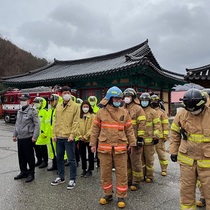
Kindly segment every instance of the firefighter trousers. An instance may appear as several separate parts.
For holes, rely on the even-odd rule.
[[[141,181],[143,177],[142,160],[141,161],[142,146],[141,148],[137,147],[133,147],[133,149],[132,153],[128,153],[128,170],[127,168],[128,176],[128,183],[135,184],[140,184]]]
[[[200,168],[198,167],[196,161],[193,166],[189,166],[185,164],[180,163],[180,204],[181,208],[179,209],[190,210],[195,210],[196,208],[196,204],[195,206],[196,200],[196,194],[195,196],[196,185],[198,177],[199,177],[202,187],[203,191],[206,201],[206,210],[210,210],[210,175],[209,177],[210,172],[210,168]]]
[[[114,161],[115,168],[116,182],[116,196],[119,198],[123,198],[127,196],[127,188],[128,190],[127,181],[127,153],[119,154],[115,154],[112,150],[112,154],[98,153],[98,156],[100,160],[100,164],[101,180],[103,190],[105,195],[112,195],[113,191],[112,176],[112,165]]]
[[[168,161],[166,156],[165,143],[163,139],[159,139],[159,143],[155,145],[155,149],[158,155],[159,160],[162,172],[167,172]]]
[[[143,148],[142,162],[144,165],[144,174],[145,178],[154,179],[154,154],[155,152],[154,145],[144,145]]]

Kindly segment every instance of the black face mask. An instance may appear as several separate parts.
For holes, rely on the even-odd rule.
[[[152,103],[149,105],[153,108],[155,108],[159,107],[159,104],[158,103]]]

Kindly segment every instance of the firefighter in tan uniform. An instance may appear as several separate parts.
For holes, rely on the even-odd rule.
[[[159,105],[160,100],[159,96],[158,96],[154,94],[154,95],[151,96],[151,101],[150,106],[157,111],[159,117],[161,122],[161,127],[162,127],[161,131],[159,135],[160,139],[159,138],[159,143],[155,145],[155,149],[158,155],[159,160],[161,168],[161,175],[166,177],[167,173],[168,160],[166,156],[165,143],[167,141],[169,133],[169,122],[167,114],[164,110],[160,108],[160,103]]]
[[[116,195],[118,199],[118,208],[125,208],[125,201],[124,199],[127,195],[127,188],[128,190],[127,181],[127,148],[133,150],[132,146],[136,146],[136,140],[133,129],[131,119],[127,110],[120,106],[121,104],[121,100],[123,95],[121,90],[118,87],[114,86],[108,90],[104,99],[99,103],[105,106],[100,109],[97,113],[93,123],[91,135],[90,139],[90,143],[92,152],[96,152],[96,145],[99,144],[97,149],[100,162],[100,167],[102,187],[104,192],[104,196],[100,200],[100,204],[106,204],[113,199],[112,195],[113,191],[112,178],[112,162],[114,162],[116,173]]]
[[[143,151],[142,162],[143,160],[144,174],[145,180],[148,184],[149,183],[153,182],[154,176],[154,154],[155,152],[154,145],[158,143],[159,141],[159,134],[161,130],[161,123],[157,111],[150,107],[150,103],[151,99],[149,93],[142,93],[140,97],[140,104],[141,106],[144,110],[146,114],[146,126],[144,142]]]
[[[128,111],[130,115],[134,131],[135,136],[137,140],[137,146],[133,148],[133,152],[132,153],[128,153],[128,185],[130,185],[130,190],[134,191],[138,190],[139,186],[140,183],[143,177],[142,162],[141,158],[142,156],[143,136],[144,138],[145,133],[146,119],[146,115],[142,107],[138,105],[140,104],[140,103],[137,97],[136,91],[132,88],[128,88],[123,92],[124,98],[124,102],[125,102],[124,106]]]
[[[198,178],[197,185],[198,186],[201,196],[200,194],[200,199],[196,201],[196,206],[200,207],[204,207],[206,204],[204,195],[201,184],[199,179]],[[208,107],[210,106],[210,89],[205,89],[201,91],[204,95],[205,96],[206,96],[207,101],[205,105]]]
[[[171,140],[170,147],[171,160],[174,162],[179,162],[180,166],[180,203],[181,209],[188,210],[192,210],[196,209],[196,199],[195,192],[197,179],[199,178],[206,201],[206,210],[210,210],[210,130],[209,126],[210,122],[210,109],[205,105],[206,101],[206,97],[197,89],[189,89],[184,95],[183,102],[186,108],[177,113],[171,126],[170,139]]]

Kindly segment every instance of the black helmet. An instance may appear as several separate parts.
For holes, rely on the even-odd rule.
[[[151,98],[150,94],[145,92],[146,93],[142,93],[140,97],[140,101],[143,101],[141,100],[146,101],[150,101],[151,99]]]
[[[159,102],[160,99],[158,95],[154,94],[152,95],[151,96],[151,101],[155,101]]]
[[[197,89],[190,89],[187,91],[186,92],[183,97],[183,102],[185,106],[185,109],[191,112],[196,111],[200,109],[204,106],[206,102],[206,98],[203,93],[202,93]]]
[[[132,88],[127,88],[123,93],[124,98],[126,96],[133,96],[131,97],[136,98],[137,94],[135,90]]]
[[[159,105],[160,99],[158,95],[154,94],[152,95],[151,96],[151,101],[150,105],[152,108],[156,108],[160,106]]]

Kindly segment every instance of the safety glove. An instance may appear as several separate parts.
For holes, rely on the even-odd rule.
[[[153,138],[153,145],[155,145],[159,143],[159,139],[157,139]]]
[[[137,137],[137,142],[136,146],[139,148],[143,146],[144,144],[144,139],[141,137]]]
[[[177,162],[177,155],[170,154],[172,155],[170,157],[173,162]]]

